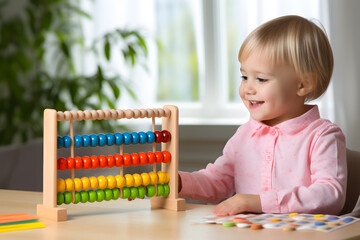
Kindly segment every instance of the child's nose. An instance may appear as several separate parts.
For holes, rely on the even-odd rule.
[[[244,88],[245,93],[248,94],[254,94],[256,92],[255,88],[253,84],[253,81],[250,81],[248,80]]]

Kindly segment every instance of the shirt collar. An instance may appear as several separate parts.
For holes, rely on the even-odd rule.
[[[298,117],[291,119],[285,121],[273,127],[271,127],[263,123],[250,118],[249,123],[250,121],[250,125],[253,130],[252,136],[256,134],[265,133],[266,133],[272,130],[270,129],[275,129],[279,131],[284,133],[291,134],[298,132],[304,129],[311,123],[316,120],[321,118],[320,117],[319,110],[317,105],[313,105],[313,107],[302,115]]]

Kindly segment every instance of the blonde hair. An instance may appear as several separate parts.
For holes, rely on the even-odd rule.
[[[240,48],[238,58],[240,62],[245,61],[255,49],[266,53],[273,65],[286,63],[293,67],[301,79],[308,74],[312,75],[314,90],[306,96],[306,101],[313,100],[321,96],[326,90],[329,84],[333,70],[334,61],[331,47],[328,38],[321,28],[312,22],[299,16],[290,15],[277,18],[270,21],[260,26],[248,35]]]

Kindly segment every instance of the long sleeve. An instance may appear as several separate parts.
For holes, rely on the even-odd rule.
[[[339,128],[332,124],[321,133],[316,134],[313,141],[309,146],[308,164],[310,173],[310,185],[298,185],[291,189],[272,189],[268,191],[262,191],[260,194],[262,206],[264,212],[282,213],[295,212],[318,213],[338,214],[341,210],[344,204],[345,200],[347,174],[346,155],[345,137]]]

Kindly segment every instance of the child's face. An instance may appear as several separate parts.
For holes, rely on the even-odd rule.
[[[304,113],[304,98],[298,95],[300,80],[295,71],[292,67],[285,65],[280,65],[274,66],[266,57],[265,53],[254,51],[248,58],[241,63],[241,71],[243,78],[239,91],[240,97],[249,111],[252,118],[258,121],[261,121],[270,126],[274,126],[282,122],[298,116]]]

